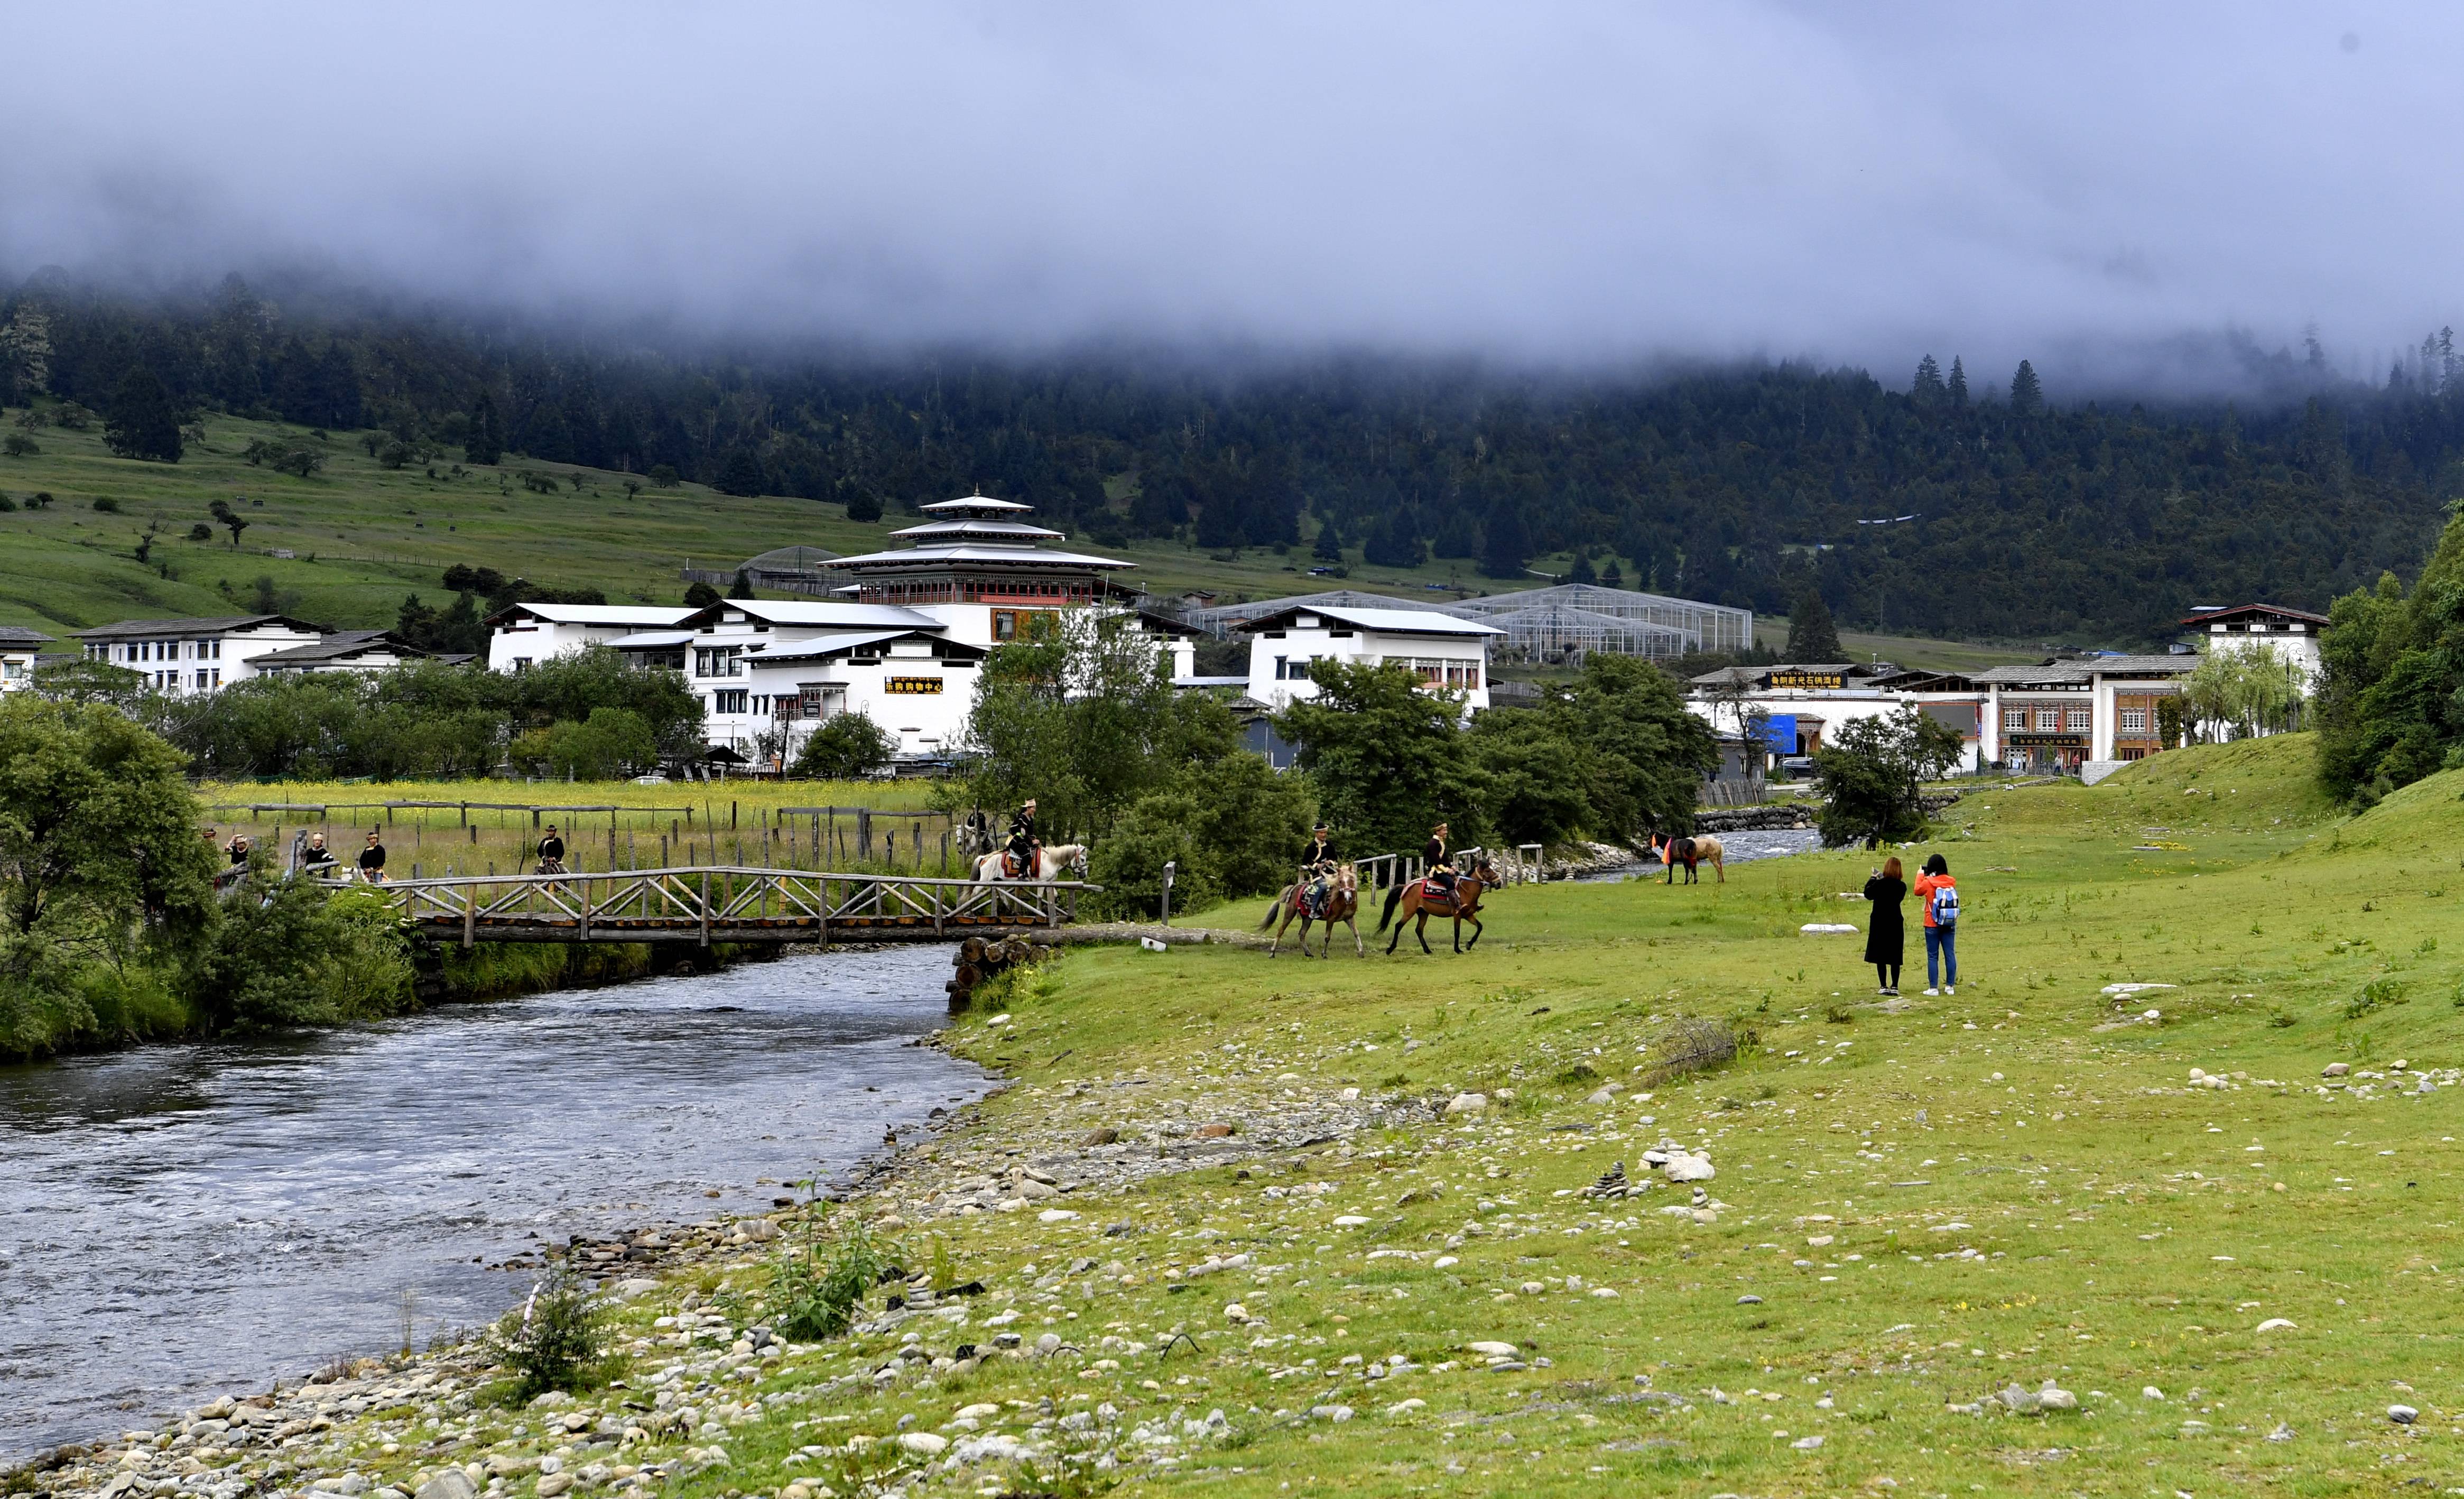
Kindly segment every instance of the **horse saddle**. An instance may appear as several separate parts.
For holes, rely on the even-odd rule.
[[[1435,877],[1424,877],[1421,883],[1420,897],[1425,900],[1449,900],[1453,898],[1451,889]]]
[[[1001,867],[1003,877],[1013,880],[1023,878],[1025,872],[1024,862],[1013,854],[1005,851],[1001,855]]]

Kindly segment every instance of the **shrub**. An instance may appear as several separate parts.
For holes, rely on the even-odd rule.
[[[850,1217],[839,1239],[836,1252],[825,1266],[818,1238],[809,1238],[802,1248],[788,1251],[774,1266],[770,1306],[775,1329],[782,1335],[800,1341],[816,1341],[841,1334],[851,1324],[855,1309],[891,1266],[890,1259],[860,1221]]]
[[[0,513],[11,513],[15,511],[19,508],[15,500],[4,494],[0,494]]]
[[[39,454],[39,446],[22,433],[12,432],[0,439],[0,452],[11,457],[18,457]]]
[[[117,498],[108,496],[96,497],[92,502],[92,509],[99,513],[116,514],[121,512],[121,507]]]
[[[212,527],[204,521],[192,523],[187,534],[187,540],[191,541],[210,541],[213,536]]]
[[[2345,1019],[2359,1019],[2380,1008],[2409,1002],[2402,983],[2390,978],[2380,978],[2365,985],[2346,1003],[2343,1011]]]
[[[790,773],[799,777],[822,779],[853,779],[870,775],[889,764],[895,747],[891,736],[863,712],[848,712],[834,716],[820,726],[805,740]]]
[[[607,1358],[604,1313],[583,1281],[560,1266],[536,1285],[522,1306],[504,1314],[487,1335],[489,1354],[512,1371],[516,1378],[516,1400],[525,1401],[542,1393],[582,1389],[600,1378]]]
[[[647,475],[654,486],[662,488],[676,487],[680,481],[677,470],[671,465],[659,464],[650,468]]]
[[[1654,1038],[1649,1047],[1650,1081],[1655,1085],[1669,1078],[1724,1065],[1735,1057],[1740,1041],[1735,1031],[1726,1024],[1705,1019],[1681,1020]]]

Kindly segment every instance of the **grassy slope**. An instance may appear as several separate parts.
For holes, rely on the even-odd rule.
[[[1857,939],[1799,936],[1807,920],[1854,920],[1868,854],[1821,853],[1740,867],[1725,886],[1570,885],[1501,892],[1476,955],[1274,962],[1225,947],[1084,950],[1015,988],[1005,1027],[970,1019],[953,1039],[1019,1077],[973,1135],[986,1148],[1106,1123],[1133,1135],[1175,1117],[1235,1119],[1348,1085],[1375,1096],[1517,1089],[1503,1112],[1154,1179],[1120,1199],[1077,1198],[1078,1221],[1040,1223],[1032,1213],[934,1221],[964,1273],[1086,1353],[829,1403],[729,1432],[731,1462],[673,1487],[688,1495],[776,1489],[797,1445],[889,1434],[903,1414],[931,1430],[975,1400],[1079,1408],[1112,1400],[1128,1423],[1225,1408],[1242,1438],[1191,1444],[1178,1475],[1214,1492],[1846,1493],[1889,1477],[1903,1493],[2195,1493],[2252,1481],[2316,1495],[2446,1476],[2457,1385],[2448,1244],[2459,1184],[2458,1093],[2319,1087],[2324,1062],[2446,1067],[2464,1059],[2458,953],[2445,950],[2464,774],[2442,776],[2341,822],[2310,791],[2303,738],[2168,754],[2104,783],[1982,792],[1958,807],[1945,847],[1969,894],[1961,991],[1889,1014],[1873,1007]],[[1594,1107],[1577,1068],[1625,1081],[1664,1016],[1729,1016],[1759,1030],[1761,1046],[1729,1069]],[[1666,1216],[1669,1189],[1596,1213],[1572,1191],[1665,1134],[1709,1145],[1726,1211],[1711,1224]],[[1381,1384],[1270,1372],[1355,1353],[1437,1365],[1483,1337],[1521,1342],[1551,1368],[1414,1373]],[[1955,1410],[2007,1384],[2051,1378],[2081,1398],[2080,1412],[2035,1419]],[[781,1385],[877,1367],[893,1343],[874,1338],[785,1365]],[[1239,1250],[1267,1267],[1169,1293],[1165,1266]],[[1021,1275],[1080,1256],[1126,1262],[1041,1298]],[[1146,1344],[1182,1327],[1203,1346],[1091,1364],[1110,1333]],[[2346,1004],[2372,980],[2393,980],[2408,1002],[2349,1018]],[[2098,991],[2117,980],[2178,984],[2118,1003]],[[2231,1091],[2188,1087],[2193,1066],[2244,1079]],[[1634,1399],[1645,1381],[1687,1400],[1678,1410]],[[1264,1188],[1331,1182],[1328,1197],[1265,1197]],[[2398,1399],[2425,1412],[2409,1430],[2383,1415]],[[920,1322],[930,1346],[982,1335]],[[1342,1424],[1306,1415],[1337,1401],[1360,1413]],[[1237,1299],[1262,1323],[1235,1329],[1222,1311]]]
[[[624,495],[625,474],[516,461],[432,481],[418,467],[386,472],[347,433],[326,442],[327,469],[306,480],[247,465],[236,456],[258,436],[307,442],[294,428],[218,417],[207,420],[208,441],[169,467],[111,457],[99,431],[37,430],[38,455],[0,460],[0,493],[54,493],[55,508],[0,515],[0,624],[77,628],[127,617],[229,612],[236,606],[223,584],[248,597],[254,579],[268,575],[308,618],[341,628],[390,625],[407,592],[446,605],[437,575],[451,562],[491,566],[555,586],[602,586],[612,601],[679,602],[683,565],[725,567],[778,545],[810,544],[845,554],[879,549],[913,517],[895,514],[873,525],[847,521],[842,507],[786,498],[726,497],[698,485]],[[1190,588],[1260,597],[1342,586],[1434,596],[1508,591],[1463,562],[1435,562],[1416,569],[1375,567],[1355,560],[1348,579],[1309,579],[1308,551],[1245,550],[1228,560],[1182,544],[1140,542],[1111,550],[1138,563],[1137,579],[1160,596]],[[2035,657],[1935,643],[1893,640],[1873,645],[1900,660],[1959,665]],[[236,555],[223,531],[209,544],[183,540],[215,498],[227,499],[253,521]],[[166,522],[154,560],[170,564],[170,579],[134,562],[130,549],[149,518]],[[541,496],[520,488],[521,469],[584,476],[584,488]],[[94,513],[96,496],[120,499],[123,515]],[[272,547],[297,552],[296,561],[265,558]],[[1564,571],[1563,560],[1541,559],[1534,566]]]

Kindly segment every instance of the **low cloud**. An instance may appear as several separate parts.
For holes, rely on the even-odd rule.
[[[1481,354],[1547,364],[1767,355],[1864,363],[1895,380],[1925,350],[2001,379],[2023,355],[2079,376],[2197,382],[2230,329],[2276,346],[2316,322],[2341,372],[2372,375],[2451,312],[2464,202],[2449,189],[2464,105],[2446,70],[2464,33],[2458,11],[2265,6],[1933,8],[1352,5],[1153,6],[573,6],[351,8],[55,7],[12,17],[14,146],[0,157],[0,264],[178,275],[301,263],[407,291],[544,313],[641,317],[715,331],[1045,348],[1086,341]]]

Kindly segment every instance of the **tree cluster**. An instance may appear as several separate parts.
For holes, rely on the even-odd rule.
[[[1684,703],[1667,675],[1635,658],[1595,653],[1573,683],[1550,687],[1535,708],[1494,710],[1464,722],[1460,694],[1426,692],[1405,668],[1319,660],[1310,666],[1317,695],[1293,702],[1275,719],[1280,733],[1299,746],[1298,761],[1346,847],[1362,854],[1418,851],[1434,823],[1447,821],[1459,846],[1485,842],[1561,844],[1578,838],[1631,844],[1652,829],[1683,831],[1690,827],[1701,782],[1718,761],[1711,731]]]
[[[1894,713],[1853,719],[1831,732],[1815,755],[1814,782],[1825,801],[1816,825],[1827,847],[1910,841],[1924,835],[1927,821],[1922,799],[1922,783],[1948,773],[1967,751],[1961,733],[1909,702]]]
[[[2320,776],[2324,788],[2340,800],[2367,804],[2442,768],[2464,766],[2464,513],[2450,520],[2409,590],[2391,573],[2335,601],[2321,642],[2321,671],[2312,706],[2320,737]]]

